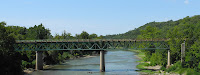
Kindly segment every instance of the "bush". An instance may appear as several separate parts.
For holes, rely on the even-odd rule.
[[[200,70],[200,63],[199,61],[198,70]]]
[[[200,75],[200,73],[195,71],[194,69],[189,68],[188,70],[187,68],[187,71],[186,75]]]
[[[180,61],[177,62],[173,65],[167,69],[167,72],[170,72],[175,70],[183,68],[182,67],[182,65]]]
[[[156,54],[154,53],[152,53],[152,55],[150,59],[150,65],[153,66],[157,65],[156,61],[158,60]]]
[[[31,64],[33,65],[31,65],[33,69],[34,67],[35,69],[36,61],[36,60],[33,60]]]
[[[163,65],[161,68],[162,71],[166,71],[167,70]]]
[[[23,69],[27,69],[26,68],[29,63],[26,61],[22,60],[22,65],[21,65]]]

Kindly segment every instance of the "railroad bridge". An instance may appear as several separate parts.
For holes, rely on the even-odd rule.
[[[36,70],[42,70],[43,68],[43,64],[42,55],[43,51],[52,50],[99,50],[100,52],[100,71],[103,72],[105,71],[105,64],[104,51],[107,50],[125,50],[129,49],[142,50],[157,50],[155,49],[164,50],[168,50],[168,67],[170,64],[170,48],[167,42],[170,39],[68,39],[70,40],[64,39],[55,40],[49,39],[45,39],[47,40],[16,40],[14,47],[16,51],[36,51]]]

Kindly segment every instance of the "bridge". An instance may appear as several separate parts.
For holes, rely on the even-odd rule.
[[[70,40],[64,39],[55,40],[49,39],[45,39],[47,40],[16,40],[14,47],[16,51],[36,51],[36,70],[42,70],[43,68],[43,64],[42,55],[43,51],[52,50],[99,50],[100,52],[100,71],[103,72],[105,71],[105,64],[104,51],[107,50],[125,50],[129,49],[142,50],[154,50],[158,49],[163,50],[168,50],[168,67],[170,64],[170,54],[169,50],[170,48],[167,42],[170,39],[68,39]]]

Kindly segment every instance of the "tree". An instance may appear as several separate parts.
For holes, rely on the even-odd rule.
[[[61,37],[63,38],[61,39],[72,39],[73,37],[72,35],[71,37],[71,33],[68,33],[64,30]]]
[[[27,34],[26,35],[27,39],[31,40],[30,39],[32,40],[35,39],[49,39],[47,38],[51,37],[51,35],[50,30],[46,29],[43,25],[44,24],[41,24],[37,26],[35,25],[34,27],[30,27],[28,30]]]
[[[95,35],[94,33],[90,35],[89,34],[89,39],[93,39],[98,37],[96,33]]]
[[[138,38],[142,39],[140,38],[144,39],[147,39],[158,38],[160,33],[160,31],[156,28],[158,27],[154,27],[148,26],[143,30],[141,30],[141,35],[138,36]]]
[[[89,35],[86,31],[82,31],[82,33],[80,35],[81,39],[89,39]]]
[[[26,39],[25,35],[27,31],[28,30],[24,27],[16,26],[8,26],[7,25],[6,30],[9,35],[9,36],[13,36],[16,40],[22,40]]]
[[[0,62],[0,66],[2,69],[0,70],[0,74],[3,75],[8,75],[21,74],[22,72],[21,65],[21,61],[20,54],[18,52],[14,51],[14,47],[13,46],[15,42],[15,40],[11,35],[10,37],[6,31],[6,28],[5,27],[6,23],[5,22],[1,22],[0,25],[0,37],[1,35],[0,40],[0,58],[2,61]]]

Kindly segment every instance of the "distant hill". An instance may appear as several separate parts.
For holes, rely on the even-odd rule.
[[[107,35],[103,37],[107,39],[111,38],[115,39],[119,39],[123,38],[124,39],[134,39],[138,38],[138,35],[141,35],[141,30],[142,30],[146,29],[144,28],[148,26],[155,27],[157,27],[161,32],[160,36],[162,36],[162,38],[166,38],[166,36],[168,31],[176,26],[180,26],[184,24],[196,24],[200,22],[200,15],[196,15],[191,17],[188,16],[182,19],[180,19],[176,21],[170,20],[166,22],[151,22],[139,27],[140,28],[136,28],[133,30],[131,30],[125,33],[121,34]]]

